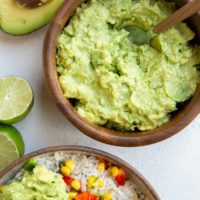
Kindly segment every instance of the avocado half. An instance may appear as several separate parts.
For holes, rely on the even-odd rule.
[[[43,5],[38,7],[32,8],[25,7],[21,5],[15,0],[0,0],[0,26],[3,31],[9,34],[14,35],[23,35],[34,31],[38,29],[49,22],[53,16],[64,0],[52,0],[47,3]]]

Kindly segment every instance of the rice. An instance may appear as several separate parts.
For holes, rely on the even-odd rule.
[[[56,176],[60,177],[60,184],[63,189],[63,194],[77,193],[73,198],[68,197],[70,200],[75,199],[77,195],[81,195],[85,192],[92,196],[93,195],[99,199],[99,200],[105,197],[105,193],[110,195],[110,200],[149,200],[145,196],[134,183],[132,180],[125,180],[125,176],[127,178],[124,171],[121,167],[114,164],[106,160],[90,155],[86,155],[86,153],[69,152],[59,151],[59,152],[44,154],[30,159],[19,172],[15,175],[14,179],[7,182],[8,187],[13,184],[13,181],[24,184],[24,177],[27,177],[27,173],[31,175],[32,174],[34,175],[38,169],[46,170],[52,173],[56,174]],[[61,170],[67,167],[69,162],[70,162],[74,165],[70,167],[70,171],[67,175]],[[77,180],[80,183],[79,188],[74,187],[73,182]],[[36,191],[34,183],[33,186],[28,185],[28,189],[33,189],[33,193]],[[39,183],[40,185],[40,180],[42,180],[52,176],[40,176]],[[100,171],[98,166],[103,163],[104,168]],[[115,175],[113,171],[114,168],[117,169],[117,173]],[[89,181],[92,176],[94,181],[93,183]],[[32,168],[27,168],[27,165],[34,167]],[[99,187],[99,182],[104,183]],[[71,180],[70,183],[66,180]],[[29,163],[36,163],[33,165]],[[52,181],[53,184],[56,181]],[[49,187],[52,185],[48,185],[48,189]],[[13,191],[11,188],[11,194]],[[35,180],[34,178],[31,180]],[[97,185],[93,185],[97,183]],[[1,193],[0,198],[1,200]]]
[[[104,187],[100,188],[92,188],[90,191],[93,193],[103,194],[107,192],[111,193],[112,197],[112,200],[148,200],[136,186],[132,181],[128,180],[126,182],[125,186],[117,186],[115,182],[108,171],[108,170],[103,171],[105,172],[99,172],[98,169],[99,159],[93,156],[89,156],[84,154],[78,153],[77,153],[56,152],[51,154],[39,156],[35,158],[37,161],[39,165],[44,165],[49,169],[55,172],[59,172],[60,168],[60,164],[61,164],[66,160],[73,160],[75,164],[70,176],[74,178],[75,179],[81,180],[86,182],[87,179],[92,175],[96,176],[101,180],[104,182]]]

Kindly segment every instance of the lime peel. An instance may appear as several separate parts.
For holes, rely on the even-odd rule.
[[[24,143],[21,135],[17,129],[12,126],[6,125],[2,125],[0,124],[0,164],[0,170],[2,170],[5,166],[9,164],[13,161],[17,159],[24,154]]]

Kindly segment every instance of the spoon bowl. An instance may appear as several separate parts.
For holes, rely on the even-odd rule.
[[[180,8],[172,14],[162,21],[155,27],[154,27],[153,31],[155,34],[159,34],[165,31],[179,23],[191,16],[195,14],[196,12],[200,10],[200,2],[199,0],[195,0],[189,2]],[[129,33],[129,35],[128,37],[131,42],[137,45],[150,44],[150,41],[152,37],[152,35],[151,31],[146,31],[139,27],[135,25],[131,25],[133,26],[129,26],[125,27],[125,31],[126,29]]]

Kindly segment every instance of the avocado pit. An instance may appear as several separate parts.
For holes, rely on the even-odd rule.
[[[36,8],[42,6],[50,1],[51,0],[16,0],[19,4],[25,7],[30,8]]]

